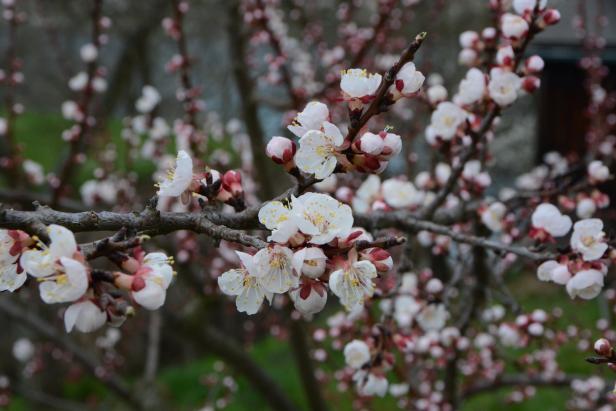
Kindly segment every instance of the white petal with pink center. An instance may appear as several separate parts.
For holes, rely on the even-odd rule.
[[[164,303],[166,299],[166,291],[170,284],[173,278],[173,270],[169,262],[169,258],[163,253],[150,253],[145,256],[143,262],[144,271],[143,278],[145,285],[142,289],[132,292],[132,296],[138,304],[149,310],[155,310],[161,307]]]

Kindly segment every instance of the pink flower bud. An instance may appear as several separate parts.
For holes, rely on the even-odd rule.
[[[601,339],[596,340],[594,344],[594,349],[597,354],[603,356],[607,357],[611,356],[612,348],[610,343],[607,339],[603,338],[599,338]]]
[[[532,93],[536,91],[540,86],[541,82],[539,78],[535,76],[527,76],[523,78],[522,85],[522,89],[529,93]]]
[[[276,136],[271,139],[267,145],[266,150],[266,155],[270,158],[275,162],[279,164],[283,164],[288,162],[292,160],[294,155],[296,151],[296,144],[291,140],[284,137]]]
[[[131,290],[135,292],[137,292],[143,289],[146,285],[145,281],[142,276],[134,276],[131,286]]]
[[[505,46],[499,48],[497,52],[496,59],[497,64],[503,66],[512,67],[514,60],[514,49],[509,45]]]
[[[222,180],[222,185],[223,189],[229,192],[234,196],[240,195],[244,192],[241,183],[241,175],[239,171],[229,170],[223,175]]]
[[[553,25],[557,24],[560,20],[561,19],[561,15],[559,11],[555,9],[548,9],[543,13],[542,18],[540,25],[544,27],[546,26]]]
[[[380,248],[376,247],[365,251],[362,255],[375,265],[378,272],[386,272],[390,270],[393,266],[393,260],[389,252]]]

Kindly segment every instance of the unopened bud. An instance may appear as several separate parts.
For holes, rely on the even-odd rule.
[[[612,353],[612,348],[610,342],[605,338],[601,338],[597,340],[596,340],[594,344],[594,349],[597,354],[606,357],[610,357]]]

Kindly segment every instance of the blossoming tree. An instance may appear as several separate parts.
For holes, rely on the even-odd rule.
[[[192,335],[258,390],[273,410],[300,409],[274,379],[232,339],[199,310],[196,323],[184,321],[201,299],[225,318],[243,324],[245,345],[269,333],[290,342],[310,410],[338,409],[331,392],[353,390],[353,409],[378,409],[378,397],[392,397],[399,408],[413,410],[456,410],[475,395],[510,386],[509,401],[521,402],[533,396],[538,386],[569,387],[571,409],[610,409],[610,382],[597,377],[572,375],[560,368],[557,355],[564,345],[596,339],[591,363],[616,367],[611,341],[616,339],[606,317],[596,330],[561,322],[562,309],[549,305],[529,310],[510,286],[510,276],[532,271],[531,288],[546,281],[573,300],[600,300],[613,313],[616,294],[610,287],[610,263],[616,259],[615,245],[598,213],[609,206],[609,196],[600,190],[610,179],[614,153],[614,97],[601,88],[599,41],[589,49],[587,70],[592,90],[593,130],[584,156],[545,155],[544,163],[517,178],[516,187],[494,190],[490,173],[493,140],[498,139],[498,123],[516,101],[540,89],[543,58],[526,52],[534,37],[560,21],[560,14],[543,0],[487,1],[493,25],[461,33],[459,62],[467,71],[457,85],[448,90],[439,77],[414,62],[430,46],[425,31],[408,41],[395,30],[408,21],[417,1],[378,0],[373,27],[359,29],[352,19],[355,2],[339,2],[340,44],[328,44],[317,21],[301,27],[302,35],[293,34],[285,19],[308,19],[311,2],[293,2],[290,10],[277,1],[245,0],[228,4],[228,27],[245,129],[236,120],[225,127],[211,117],[203,123],[202,89],[196,84],[184,20],[192,18],[188,1],[170,0],[172,12],[161,24],[179,51],[166,66],[180,80],[177,96],[184,113],[171,124],[158,109],[162,98],[157,88],[146,84],[122,130],[127,171],[118,169],[114,145],[99,154],[87,151],[101,125],[93,104],[108,88],[99,53],[113,33],[103,0],[92,0],[92,39],[78,51],[85,67],[68,81],[74,97],[61,104],[62,115],[72,124],[62,135],[68,146],[56,172],[44,173],[38,164],[24,156],[15,127],[23,107],[15,102],[16,88],[22,83],[21,62],[10,42],[7,65],[0,78],[8,97],[0,128],[5,204],[0,211],[0,312],[66,352],[133,409],[166,409],[153,386],[160,354],[162,317],[175,333]],[[114,358],[119,338],[146,350],[145,389],[121,377],[123,364],[96,358],[72,338],[76,333],[98,333],[98,349]],[[257,105],[256,80],[285,90],[287,100],[279,104],[284,126],[279,135],[264,138]],[[430,158],[425,168],[413,171],[408,106],[428,115],[420,124],[425,147],[416,152]],[[3,0],[4,15],[13,37],[25,19],[18,0]],[[14,357],[23,362],[43,361],[30,339],[19,339],[13,346]],[[136,160],[154,163],[156,186],[138,184],[151,178],[129,169]],[[236,385],[225,379],[224,390],[205,409],[225,408]],[[147,346],[133,333],[145,311],[151,311]],[[83,183],[74,178],[85,160],[96,162],[94,175]],[[2,384],[2,401],[9,402],[12,393],[27,395],[18,385]],[[64,329],[37,308],[42,302],[63,318]],[[220,147],[226,144],[239,160],[227,161]],[[177,300],[168,307],[167,294],[179,287]],[[277,182],[286,173],[291,188]],[[330,360],[339,370],[326,374]]]

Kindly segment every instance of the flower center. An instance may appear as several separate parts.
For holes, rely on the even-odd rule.
[[[270,259],[270,260],[269,264],[271,268],[276,269],[283,269],[286,265],[286,260],[283,254],[274,254]]]
[[[596,243],[596,241],[594,237],[592,236],[585,236],[583,237],[582,238],[582,242],[586,247],[590,247]]]

